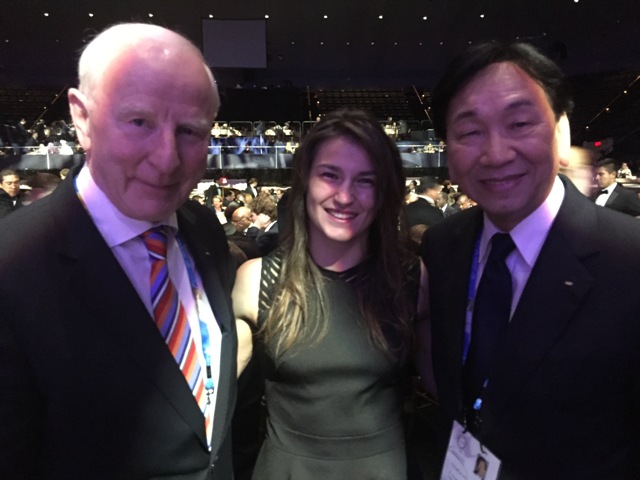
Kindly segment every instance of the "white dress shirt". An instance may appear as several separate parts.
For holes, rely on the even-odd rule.
[[[561,180],[556,176],[551,192],[542,204],[533,212],[509,232],[514,242],[516,247],[506,259],[506,263],[512,277],[512,285],[513,291],[511,311],[511,316],[514,313],[530,274],[562,203],[565,191]],[[484,215],[484,227],[480,239],[476,281],[474,292],[476,291],[485,265],[488,259],[489,253],[490,241],[494,234],[501,231]]]
[[[613,192],[617,185],[617,183],[615,182],[613,183],[607,187],[601,190],[602,191],[607,192],[605,193],[601,193],[596,197],[595,201],[596,205],[603,206],[605,206],[609,198]]]

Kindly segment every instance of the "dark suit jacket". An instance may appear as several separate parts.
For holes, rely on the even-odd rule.
[[[5,278],[0,287],[0,478],[75,479],[231,479],[230,439],[228,433],[235,398],[236,354],[237,347],[230,295],[235,273],[222,228],[209,210],[190,201],[178,211],[179,228],[193,257],[222,333],[221,365],[211,454],[206,447],[204,418],[183,375],[131,283],[79,201],[70,175],[51,195],[9,216],[0,232],[0,270]]]
[[[640,295],[636,292],[640,279],[640,225],[636,219],[594,205],[563,177],[566,193],[562,206],[544,244],[510,323],[506,338],[499,346],[497,365],[483,397],[482,428],[484,442],[503,462],[503,479],[622,479],[637,478],[640,466],[640,350]],[[438,393],[441,402],[450,417],[462,418],[462,354],[468,286],[474,247],[482,226],[482,209],[475,208],[459,213],[426,231],[421,254],[429,273],[432,337],[432,356]]]
[[[634,191],[626,188],[619,184],[614,189],[606,202],[605,207],[625,213],[634,216],[640,216],[640,201]],[[595,201],[596,197],[595,196],[591,198]]]
[[[430,227],[444,219],[443,211],[432,205],[426,200],[422,198],[418,198],[417,200],[405,206],[406,217],[408,226],[411,227],[418,224],[424,224]]]

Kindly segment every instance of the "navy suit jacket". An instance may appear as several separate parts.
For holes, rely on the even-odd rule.
[[[212,212],[190,201],[178,211],[179,227],[203,281],[203,285],[222,330],[221,366],[211,452],[206,447],[204,418],[180,370],[142,301],[80,202],[71,176],[50,195],[15,213],[4,221],[0,234],[0,270],[5,278],[0,287],[0,478],[76,479],[232,479],[229,432],[236,389],[236,337],[230,295],[235,273],[224,233]]]
[[[563,177],[566,192],[561,208],[544,243],[512,318],[505,339],[498,347],[497,367],[489,379],[482,405],[482,440],[503,462],[502,479],[628,479],[637,477],[640,467],[640,316],[640,225],[636,219],[595,205]],[[432,360],[439,398],[449,417],[460,419],[463,407],[462,388],[462,362],[466,308],[473,252],[483,224],[482,209],[474,208],[454,215],[426,231],[421,254],[428,270],[431,312]]]

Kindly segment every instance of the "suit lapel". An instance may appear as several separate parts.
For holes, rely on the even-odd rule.
[[[65,276],[75,301],[87,309],[87,321],[94,322],[96,331],[104,332],[113,344],[113,349],[129,357],[134,368],[128,371],[129,375],[139,374],[141,382],[152,381],[196,433],[205,445],[203,416],[192,393],[165,342],[121,266],[100,234],[76,195],[72,182],[67,182],[57,188],[60,204],[55,218],[59,230],[67,233],[56,248],[60,256],[64,257],[64,264],[69,266]]]
[[[510,324],[507,336],[502,345],[499,362],[505,368],[499,368],[491,380],[491,386],[495,387],[503,401],[508,401],[509,397],[520,389],[561,336],[574,317],[574,313],[590,290],[593,279],[581,262],[584,258],[597,254],[598,248],[595,242],[590,240],[590,231],[596,231],[595,205],[565,182],[565,198],[529,278]]]

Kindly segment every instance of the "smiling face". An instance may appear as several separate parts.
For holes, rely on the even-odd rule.
[[[509,231],[541,205],[549,194],[560,165],[566,166],[570,146],[568,121],[565,114],[557,121],[548,99],[540,85],[513,63],[505,62],[492,64],[483,69],[453,97],[446,115],[448,162],[452,181],[460,184],[462,190],[475,200],[498,228]]]
[[[376,185],[377,179],[372,162],[362,147],[345,137],[339,137],[328,140],[319,147],[311,166],[306,197],[306,207],[308,216],[310,245],[312,252],[322,249],[354,252],[362,258],[366,254],[368,233],[374,218],[376,207]]]
[[[124,214],[132,218],[154,222],[166,218],[182,204],[205,171],[209,129],[217,109],[217,99],[214,88],[200,57],[192,47],[172,37],[168,39],[152,38],[135,49],[129,49],[115,56],[87,96],[74,89],[69,94],[70,104],[81,143],[86,152],[88,166],[95,181],[115,206]]]

